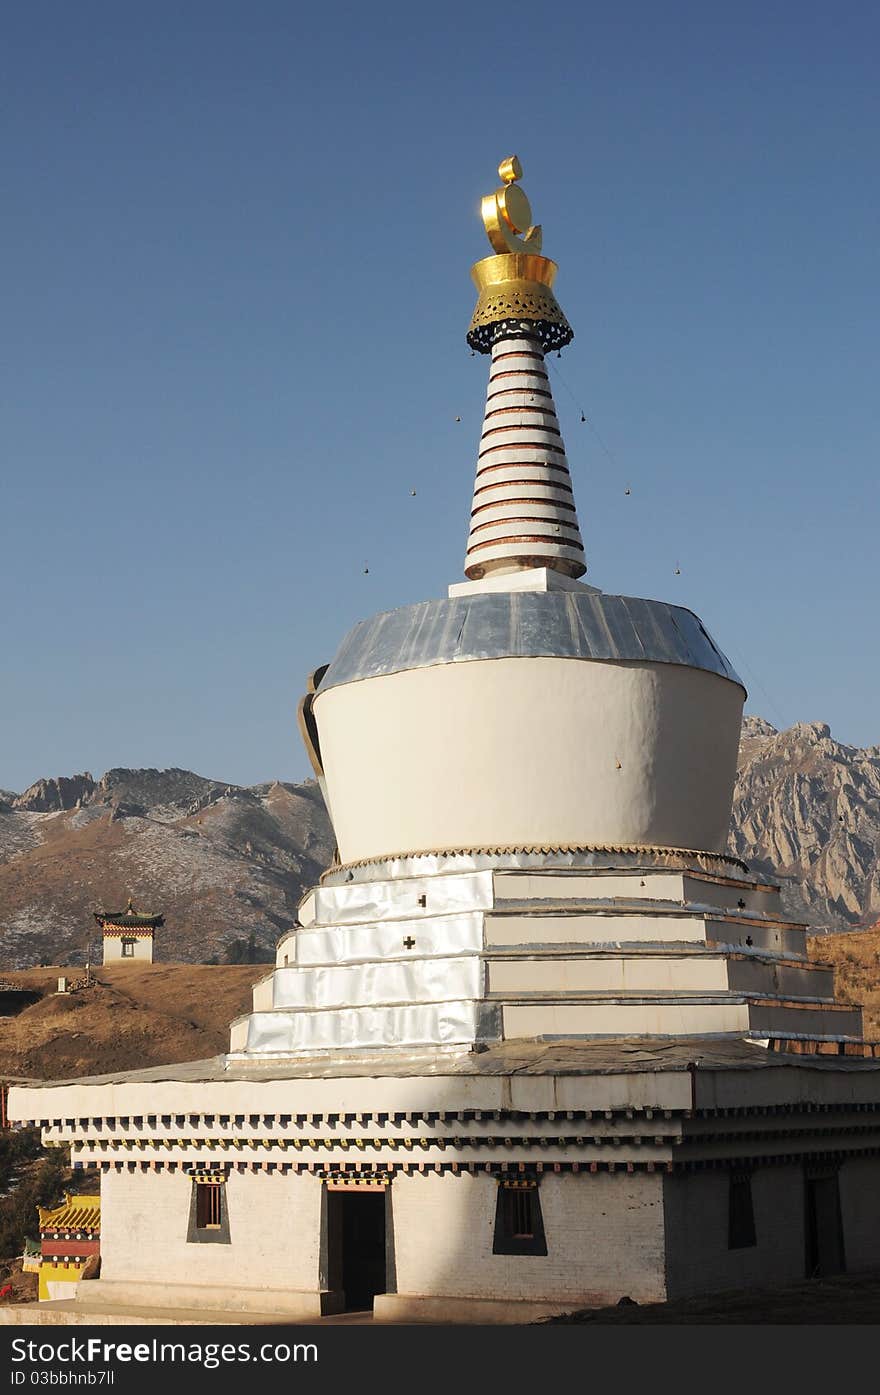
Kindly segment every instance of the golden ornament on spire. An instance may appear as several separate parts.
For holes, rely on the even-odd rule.
[[[503,182],[501,187],[481,200],[481,216],[491,245],[498,254],[522,252],[540,253],[542,245],[542,230],[540,226],[533,226],[529,200],[516,181],[522,178],[522,167],[517,156],[513,155],[502,161],[497,170]]]
[[[473,266],[471,274],[480,294],[467,336],[470,347],[483,353],[489,353],[498,337],[519,333],[538,340],[544,349],[559,349],[571,340],[573,333],[552,291],[557,265],[542,255],[542,228],[533,224],[530,203],[517,181],[522,178],[522,167],[517,156],[512,155],[501,162],[497,169],[503,185],[481,200],[481,215],[494,255],[483,259]]]

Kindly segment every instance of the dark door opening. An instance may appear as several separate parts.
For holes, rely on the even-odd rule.
[[[386,1292],[386,1193],[384,1187],[381,1191],[339,1190],[328,1189],[327,1201],[329,1276],[331,1289],[345,1292],[344,1311],[371,1310],[375,1294]]]
[[[806,1216],[805,1220],[806,1242],[806,1277],[819,1277],[845,1272],[845,1263],[839,1193],[838,1176],[835,1172],[805,1179]]]

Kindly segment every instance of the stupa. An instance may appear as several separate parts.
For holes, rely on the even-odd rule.
[[[445,598],[405,606],[360,623],[308,681],[299,724],[336,833],[338,858],[300,905],[297,925],[279,940],[275,970],[254,988],[253,1011],[232,1025],[229,1052],[215,1060],[11,1090],[10,1115],[42,1124],[47,1142],[69,1142],[74,1165],[101,1169],[102,1278],[79,1288],[81,1312],[132,1304],[308,1319],[342,1308],[371,1307],[380,1321],[516,1322],[629,1297],[637,1302],[788,1280],[880,1263],[880,1074],[862,1039],[860,1010],[834,1002],[831,968],[808,961],[804,927],[784,918],[778,889],[725,851],[745,688],[698,616],[672,603],[607,594],[587,583],[584,544],[545,358],[573,337],[553,290],[555,275],[511,157],[481,209],[492,252],[472,269],[479,295],[467,342],[491,360],[464,573]]]

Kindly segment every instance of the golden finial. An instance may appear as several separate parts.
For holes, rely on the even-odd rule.
[[[500,163],[498,171],[503,186],[481,200],[481,215],[492,249],[499,254],[522,252],[540,254],[542,246],[542,227],[532,225],[532,214],[528,198],[516,181],[522,178],[522,167],[517,155],[512,155]]]
[[[557,268],[555,263],[541,254],[542,229],[531,222],[532,215],[528,200],[516,181],[522,177],[522,167],[515,154],[502,161],[498,170],[503,186],[482,199],[481,214],[494,253],[472,266],[471,274],[479,293],[467,337],[470,348],[481,353],[490,353],[496,340],[525,325],[531,337],[538,340],[545,351],[562,348],[574,335],[552,291]]]

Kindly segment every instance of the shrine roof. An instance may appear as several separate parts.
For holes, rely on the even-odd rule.
[[[40,1232],[64,1230],[80,1232],[84,1231],[100,1233],[100,1196],[93,1194],[74,1195],[66,1194],[64,1201],[56,1208],[38,1208]]]
[[[94,913],[94,917],[100,926],[108,925],[126,928],[160,928],[164,923],[164,916],[160,914],[141,913],[136,910],[130,897],[125,910],[115,911],[100,911]]]

